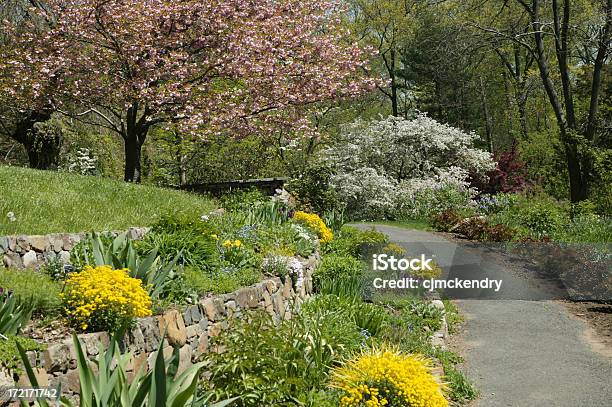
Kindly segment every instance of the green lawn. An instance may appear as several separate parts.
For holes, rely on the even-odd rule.
[[[366,224],[379,224],[399,227],[409,229],[421,230],[426,231],[434,231],[427,219],[407,219],[409,220],[394,221],[384,220],[368,222],[359,222]]]
[[[200,216],[215,208],[215,203],[212,199],[179,191],[143,185],[136,185],[103,178],[48,171],[33,170],[27,168],[0,166],[0,236],[15,234],[43,234],[59,232],[68,232],[120,230],[133,226],[149,226],[161,216],[172,213]],[[11,211],[15,216],[12,222],[7,215]]]

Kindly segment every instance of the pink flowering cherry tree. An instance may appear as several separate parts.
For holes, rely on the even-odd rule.
[[[45,126],[46,122],[50,119],[54,111],[54,100],[57,95],[57,77],[49,71],[42,60],[36,57],[37,47],[34,39],[41,35],[48,27],[47,15],[38,3],[38,2],[17,1],[4,3],[0,8],[0,133],[21,144],[25,148],[31,168],[48,169],[57,164],[62,133],[53,126]],[[36,18],[29,11],[29,7],[36,11]]]
[[[152,126],[164,124],[203,138],[223,134],[264,134],[283,128],[299,134],[314,131],[303,112],[304,107],[326,101],[356,96],[376,85],[376,80],[362,75],[371,52],[347,41],[349,32],[342,28],[340,3],[330,0],[49,0],[55,23],[51,29],[31,39],[35,45],[30,53],[22,56],[57,78],[55,84],[62,97],[56,99],[56,109],[84,120],[90,120],[122,136],[125,148],[125,180],[139,182],[141,149]],[[27,79],[34,73],[19,69],[18,63],[13,73]],[[31,87],[39,86],[32,76]]]

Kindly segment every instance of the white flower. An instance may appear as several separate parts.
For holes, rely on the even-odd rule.
[[[291,200],[291,194],[287,191],[284,189],[277,189],[275,190],[275,194],[272,198],[272,201],[286,203],[284,204],[289,204]]]
[[[201,221],[205,222],[209,220],[209,216],[207,215],[203,215],[200,217]]]
[[[17,220],[15,215],[14,212],[11,211],[7,213],[7,216],[10,222],[15,222]]]
[[[474,133],[467,133],[436,121],[420,113],[414,120],[392,117],[370,122],[360,120],[343,127],[339,143],[325,151],[324,155],[337,172],[331,179],[331,185],[352,215],[362,219],[382,218],[404,214],[413,215],[425,215],[432,210],[439,210],[450,204],[469,205],[477,192],[469,188],[468,176],[484,177],[487,171],[494,168],[495,164],[489,152],[472,147],[478,136]]]

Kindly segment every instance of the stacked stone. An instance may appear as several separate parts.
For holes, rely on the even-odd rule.
[[[26,235],[0,237],[0,258],[5,267],[26,268],[36,268],[51,262],[58,261],[62,264],[69,264],[70,258],[70,252],[76,244],[86,237],[88,233],[57,233],[59,234],[40,235],[24,236]],[[148,232],[149,228],[131,228],[127,231],[128,237],[134,240],[140,239]],[[123,232],[114,231],[101,233],[114,237]]]
[[[179,371],[183,371],[198,360],[204,354],[210,351],[210,340],[232,326],[232,320],[241,318],[248,311],[266,311],[277,322],[291,318],[293,312],[299,309],[302,302],[312,294],[312,274],[319,260],[318,254],[305,259],[299,259],[304,268],[304,281],[300,286],[294,286],[291,279],[287,278],[284,282],[278,277],[265,280],[255,285],[243,288],[231,293],[201,299],[199,303],[187,307],[184,311],[170,310],[161,315],[138,319],[134,327],[125,338],[126,349],[133,355],[127,369],[128,379],[142,368],[148,369],[152,367],[157,349],[161,347],[165,357],[169,359],[175,347],[179,348]],[[49,344],[44,352],[29,352],[28,356],[35,370],[40,386],[58,386],[61,382],[63,395],[73,397],[79,392],[79,379],[76,361],[76,355],[72,338],[66,338],[60,342]],[[77,335],[89,358],[93,360],[102,351],[108,347],[110,340],[106,332]],[[21,386],[29,386],[28,378],[22,375],[17,383]],[[6,381],[12,375],[6,375],[5,379],[0,381]]]

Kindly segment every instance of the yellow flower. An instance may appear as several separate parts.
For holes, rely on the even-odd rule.
[[[133,318],[151,315],[151,309],[152,301],[142,284],[141,280],[130,277],[127,269],[114,270],[109,266],[100,266],[96,267],[86,266],[82,271],[71,275],[66,282],[67,288],[66,293],[63,297],[65,312],[69,317],[69,322],[82,330],[92,327],[92,321],[97,319],[102,320],[121,318]],[[109,329],[114,327],[106,327],[94,326],[99,329]]]
[[[321,243],[327,243],[333,240],[333,232],[327,227],[322,219],[316,214],[311,214],[301,211],[297,211],[294,215],[294,220],[305,225],[318,235],[319,239]]]
[[[419,355],[404,354],[396,349],[385,346],[368,350],[333,371],[332,386],[344,392],[340,400],[340,407],[418,406],[425,407],[448,407],[448,401],[442,396],[446,386],[437,382],[431,371],[431,361]]]

